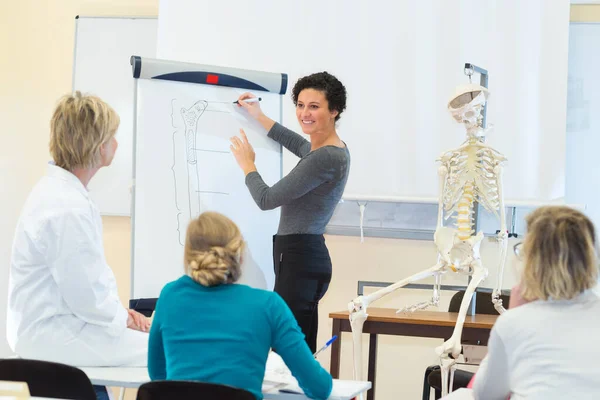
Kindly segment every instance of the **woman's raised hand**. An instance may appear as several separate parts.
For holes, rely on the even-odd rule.
[[[244,175],[256,170],[255,161],[255,153],[243,129],[240,129],[240,137],[235,136],[230,139],[231,143],[230,148],[240,168],[244,171]]]
[[[238,107],[243,107],[248,113],[252,117],[257,120],[264,115],[262,111],[260,106],[260,102],[246,102],[246,100],[257,97],[251,93],[247,92],[239,96],[237,103]]]

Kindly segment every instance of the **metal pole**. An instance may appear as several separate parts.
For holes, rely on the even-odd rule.
[[[465,63],[464,70],[465,75],[469,76],[469,80],[471,83],[471,76],[475,73],[480,73],[480,85],[488,89],[489,76],[488,71],[480,67],[470,63]],[[475,232],[477,232],[479,228],[479,222],[480,204],[475,201],[474,208],[474,216],[473,214]],[[474,292],[471,301],[470,306],[467,312],[467,315],[475,315],[477,297],[477,292]],[[482,128],[486,129],[487,119],[487,101],[482,112]],[[468,278],[468,283],[471,283],[471,275]],[[481,141],[485,141],[485,137],[483,137]]]

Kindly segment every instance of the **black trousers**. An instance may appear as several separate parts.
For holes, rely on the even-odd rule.
[[[293,313],[305,337],[306,341],[313,354],[316,350],[317,345],[318,315],[318,306],[319,302],[326,292],[331,281],[332,265],[323,235],[305,234],[294,234],[290,235],[274,235],[273,240],[273,253],[275,277],[275,284],[274,291],[282,297]]]

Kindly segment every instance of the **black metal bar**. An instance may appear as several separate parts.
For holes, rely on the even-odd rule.
[[[469,63],[465,63],[465,73],[467,68],[468,69],[480,74],[480,85],[488,89],[489,81],[489,75],[487,70],[480,67],[476,65]],[[474,228],[476,233],[479,229],[479,222],[480,206],[479,202],[475,202],[474,207],[474,216],[473,214]],[[475,315],[476,312],[477,292],[474,292],[471,300],[467,315]],[[487,125],[487,110],[488,106],[486,102],[483,108],[482,113],[482,128],[485,129]],[[472,278],[469,275],[468,279],[468,283],[470,283]],[[486,140],[484,136],[482,140]]]
[[[338,319],[333,319],[332,328],[332,337],[338,336],[339,340],[333,342],[331,346],[330,375],[335,379],[339,378],[340,365],[341,347],[341,321]]]
[[[372,387],[367,393],[367,400],[374,400],[375,395],[376,381],[377,357],[377,350],[378,338],[377,334],[370,334],[369,347],[368,377],[368,380],[372,383]]]

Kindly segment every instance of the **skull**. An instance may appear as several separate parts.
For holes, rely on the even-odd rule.
[[[486,103],[489,93],[486,88],[474,84],[471,84],[458,87],[455,94],[448,103],[448,108],[454,120],[465,125],[469,136],[478,137],[482,130],[482,119],[483,121],[482,110]]]

